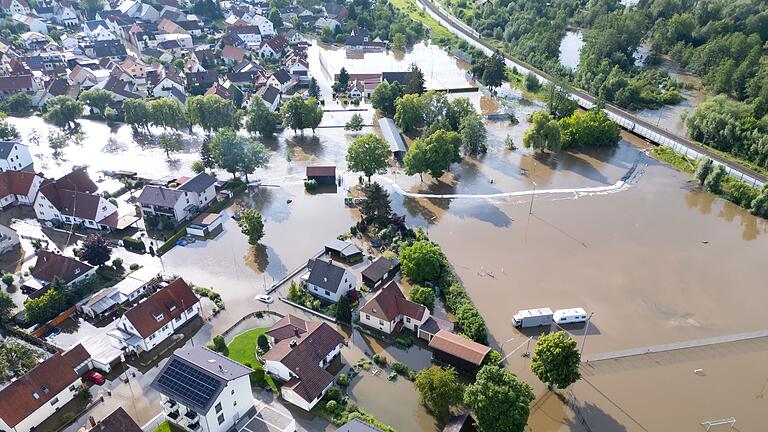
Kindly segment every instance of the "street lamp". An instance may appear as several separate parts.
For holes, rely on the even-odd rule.
[[[581,360],[582,356],[586,339],[588,332],[589,327],[591,318],[594,314],[594,312],[591,312],[588,317],[586,322],[581,349],[580,352],[580,358]]]
[[[532,210],[533,204],[535,197],[535,193],[536,187],[537,185],[535,181],[532,181],[533,186],[532,193],[531,202],[530,200],[529,215],[533,214],[532,213]]]

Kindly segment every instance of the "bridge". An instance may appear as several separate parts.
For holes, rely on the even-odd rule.
[[[608,116],[626,130],[658,145],[665,145],[686,156],[696,159],[703,157],[708,157],[718,164],[725,166],[729,175],[756,188],[762,187],[768,180],[768,176],[763,175],[737,162],[726,159],[699,143],[657,127],[610,103],[605,103],[604,109]],[[431,0],[416,0],[419,5],[437,21],[457,36],[489,55],[497,50],[482,38],[477,31],[471,28],[442,7]],[[542,84],[554,82],[548,74],[528,64],[503,53],[507,67],[513,67],[524,74],[534,73]],[[596,104],[596,98],[589,94],[567,85],[558,85],[568,92],[571,99],[575,100],[583,109],[591,109]]]

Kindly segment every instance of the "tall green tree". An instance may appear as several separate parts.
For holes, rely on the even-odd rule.
[[[423,118],[422,99],[416,94],[407,94],[396,100],[395,104],[396,108],[395,112],[394,121],[404,132],[408,132],[416,128],[422,124]]]
[[[412,63],[409,68],[407,76],[407,80],[405,85],[404,92],[407,94],[415,94],[422,95],[425,91],[425,82],[424,75],[420,68],[414,63]]]
[[[553,82],[546,84],[546,90],[547,98],[546,102],[550,115],[552,115],[554,119],[559,120],[571,116],[578,108],[577,102],[570,98],[567,91],[560,85]]]
[[[559,152],[562,145],[560,129],[559,125],[547,111],[536,111],[531,116],[531,120],[532,126],[524,134],[523,139],[523,143],[526,148],[532,148],[541,152],[545,150],[555,153]]]
[[[427,287],[416,285],[414,285],[409,293],[409,299],[414,302],[425,306],[430,310],[434,310],[435,294],[434,289]]]
[[[487,152],[487,132],[485,126],[477,113],[472,112],[471,114],[467,115],[460,121],[459,132],[461,139],[461,144],[465,153],[475,156]]]
[[[100,88],[93,88],[82,92],[79,96],[79,100],[90,107],[97,112],[99,116],[103,119],[105,118],[106,108],[114,103],[114,97],[112,93]]]
[[[16,306],[14,300],[6,292],[0,291],[0,324],[4,324],[7,323],[11,316],[12,311],[14,310]]]
[[[310,128],[314,134],[316,129],[320,124],[322,120],[324,112],[322,108],[319,104],[316,98],[310,97],[308,100],[304,101],[304,113],[305,123],[306,127]]]
[[[385,117],[391,117],[395,115],[396,106],[396,102],[403,94],[403,90],[399,83],[396,81],[392,83],[384,82],[378,85],[371,96],[371,103],[374,108],[379,110]]]
[[[150,123],[164,129],[169,129],[179,130],[185,123],[186,118],[184,108],[177,99],[165,98],[159,98],[149,102],[150,119]]]
[[[388,192],[377,182],[370,182],[361,188],[365,199],[359,206],[360,213],[368,223],[375,220],[384,221],[389,219],[392,213],[390,197]]]
[[[345,67],[342,67],[337,78],[336,82],[332,85],[332,89],[334,93],[341,93],[345,92],[349,87],[349,74]]]
[[[441,422],[445,422],[449,417],[451,407],[459,405],[462,401],[462,387],[458,380],[458,376],[455,370],[450,367],[444,368],[435,366],[419,371],[414,384],[419,393],[420,402]]]
[[[21,136],[16,127],[8,122],[7,118],[5,113],[0,112],[0,140],[8,141],[11,140],[20,140]]]
[[[513,373],[496,365],[486,365],[481,368],[476,377],[475,382],[466,388],[463,399],[465,404],[473,410],[477,422],[477,426],[480,432],[495,432],[499,431],[512,432],[523,432],[527,423],[530,412],[530,404],[535,398],[531,386],[525,382],[519,381]]]
[[[314,77],[312,77],[307,91],[307,95],[310,97],[313,97],[319,100],[321,95],[320,92],[320,88],[317,81]]]
[[[337,321],[346,324],[350,324],[352,320],[352,308],[349,299],[346,295],[342,295],[336,305],[336,312],[335,317]]]
[[[173,135],[164,133],[159,136],[158,141],[160,148],[166,152],[166,157],[170,160],[170,153],[179,151],[183,149],[183,144],[178,136]]]
[[[61,154],[61,150],[68,146],[70,138],[66,133],[54,130],[49,130],[48,135],[48,142],[49,148],[53,149],[53,157],[58,158]]]
[[[707,177],[704,182],[704,186],[710,191],[714,193],[720,193],[722,190],[722,182],[725,178],[727,176],[727,172],[725,166],[719,163],[714,169]]]
[[[346,159],[349,170],[363,172],[368,179],[369,184],[372,175],[385,171],[388,166],[388,161],[390,154],[390,150],[388,145],[384,140],[377,136],[372,134],[366,134],[355,139],[350,145],[347,152]]]
[[[617,144],[620,138],[620,128],[618,124],[609,118],[607,114],[601,110],[590,110],[585,113],[575,113],[558,121],[561,131],[562,149],[590,146],[613,146]]]
[[[536,348],[533,353],[531,363],[531,370],[539,379],[550,387],[566,388],[581,378],[579,366],[581,360],[576,341],[562,331],[541,335],[536,342]]]
[[[349,120],[345,125],[344,129],[348,131],[358,131],[362,130],[364,122],[362,116],[358,113],[354,113]]]
[[[32,112],[32,99],[26,92],[19,92],[5,100],[2,107],[4,111],[11,115],[20,117],[27,116]]]
[[[224,128],[232,128],[235,130],[240,130],[240,115],[232,102],[217,95],[212,94],[203,96],[194,96],[187,98],[186,102],[187,108],[187,113],[190,123],[199,125],[208,133],[215,132]]]
[[[87,18],[94,18],[96,13],[102,11],[104,7],[102,0],[79,0],[79,3],[82,9],[87,12]]]
[[[240,162],[240,170],[245,176],[247,183],[248,179],[248,175],[254,172],[258,168],[266,166],[269,160],[269,155],[267,150],[263,144],[248,138],[244,138],[243,143],[243,155]]]
[[[21,377],[37,365],[39,360],[43,357],[42,354],[33,348],[20,342],[7,339],[0,342],[0,381],[4,381],[12,377],[16,378]]]
[[[95,234],[90,234],[83,240],[80,258],[92,265],[97,266],[103,265],[109,261],[111,254],[111,249],[106,240],[101,235]]]
[[[216,165],[215,155],[213,151],[209,140],[204,140],[201,145],[200,154],[200,160],[202,164],[205,169],[212,170]]]
[[[24,307],[26,311],[25,321],[30,324],[35,324],[47,321],[55,317],[72,305],[68,300],[66,287],[60,278],[55,277],[50,285],[50,289],[40,297],[32,299],[28,298],[24,303]]]
[[[149,104],[143,99],[127,99],[122,102],[122,107],[124,119],[125,122],[135,129],[142,129],[147,130],[151,120],[151,116]]]
[[[704,183],[714,169],[714,164],[712,160],[706,157],[703,157],[698,160],[697,165],[694,176],[698,181],[700,185],[704,185]]]
[[[308,125],[307,115],[308,111],[305,107],[305,100],[299,95],[295,95],[284,104],[281,108],[281,112],[283,119],[283,126],[292,129],[295,133],[300,129],[303,135],[303,131]]]
[[[406,247],[402,248],[400,255],[402,273],[414,283],[419,284],[425,282],[433,282],[439,279],[446,266],[447,261],[441,249],[433,243],[427,240],[419,240]]]
[[[77,125],[76,120],[82,115],[83,109],[83,104],[70,97],[65,95],[56,96],[47,101],[46,106],[46,111],[43,116],[45,120],[53,123],[53,124],[66,130]]]
[[[279,113],[273,112],[259,96],[254,96],[251,101],[248,118],[247,118],[245,127],[247,131],[253,134],[259,133],[262,136],[266,138],[271,138],[277,129],[279,121]]]
[[[458,131],[462,120],[466,117],[471,115],[476,114],[474,107],[469,99],[465,97],[459,97],[450,101],[445,117],[449,126],[451,131]]]
[[[482,79],[485,84],[492,89],[495,88],[500,87],[505,77],[506,68],[503,56],[497,49],[492,56],[486,59]]]
[[[246,209],[241,212],[241,218],[238,222],[241,232],[247,236],[249,244],[254,245],[258,244],[264,234],[264,223],[261,214],[254,209]]]
[[[241,168],[242,161],[245,157],[245,138],[240,136],[231,128],[224,128],[216,133],[211,140],[211,147],[217,166],[232,174],[234,178]]]
[[[277,29],[281,27],[283,27],[283,21],[279,10],[278,9],[274,7],[270,9],[268,17],[269,21],[273,24],[274,28]]]
[[[424,124],[429,125],[445,120],[450,109],[450,104],[445,93],[440,91],[430,90],[420,96],[422,116]]]
[[[459,134],[455,132],[447,132],[443,130],[439,130],[426,138],[419,138],[414,141],[408,149],[404,158],[405,173],[409,175],[428,173],[435,179],[440,178],[445,172],[449,170],[451,163],[458,162],[461,160],[459,150],[461,147],[461,138]]]

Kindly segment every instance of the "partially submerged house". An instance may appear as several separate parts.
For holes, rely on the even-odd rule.
[[[372,290],[376,289],[395,277],[396,277],[400,270],[400,263],[398,259],[394,257],[390,259],[381,256],[372,263],[361,272],[363,284]]]
[[[119,318],[115,329],[107,333],[112,339],[112,345],[128,352],[137,354],[145,351],[149,351],[167,339],[188,322],[200,314],[201,308],[199,300],[191,288],[183,279],[179,278],[127,311]]]
[[[164,366],[150,386],[159,392],[165,418],[169,421],[189,431],[204,432],[222,432],[233,430],[235,426],[254,405],[249,376],[254,370],[204,347],[178,349]]]
[[[469,373],[474,373],[480,368],[491,350],[488,346],[475,342],[464,337],[448,331],[442,330],[437,332],[428,344],[433,353],[433,359],[440,362],[453,366],[457,369]]]
[[[318,185],[336,185],[336,166],[316,166],[306,166],[306,174],[307,180],[312,180],[316,181]]]
[[[119,219],[117,207],[101,195],[96,193],[98,188],[88,175],[85,169],[76,169],[57,180],[46,180],[42,182],[35,200],[34,208],[38,219],[55,223],[78,224],[88,228],[110,230],[116,228]]]
[[[48,251],[41,248],[37,253],[37,257],[34,266],[31,272],[31,277],[23,282],[22,290],[27,291],[32,291],[29,298],[38,298],[48,291],[51,283],[55,278],[59,278],[67,286],[84,281],[89,277],[95,273],[97,268],[71,257],[65,256],[59,253]]]
[[[325,369],[339,355],[344,339],[336,330],[325,322],[307,321],[289,314],[273,325],[266,333],[270,341],[270,350],[262,356],[265,370],[272,376],[282,381],[281,394],[285,400],[309,412],[319,402],[332,385],[335,377]]]
[[[198,215],[186,229],[188,235],[205,238],[214,233],[217,233],[221,231],[223,217],[217,213],[207,213],[205,212]]]
[[[336,239],[326,242],[325,247],[325,253],[329,255],[333,258],[344,260],[345,262],[354,263],[361,261],[363,258],[363,253],[358,247],[350,242]]]
[[[153,216],[157,217],[161,216],[166,217],[174,222],[181,222],[189,218],[200,210],[205,208],[216,198],[215,179],[206,173],[201,173],[189,179],[184,178],[180,185],[174,189],[165,186],[149,185],[144,187],[137,201],[140,206],[143,217]]]
[[[397,283],[392,282],[372,296],[360,309],[360,323],[385,333],[389,334],[398,332],[404,327],[419,335],[423,325],[430,317],[430,310],[422,305],[408,300],[402,292]]]
[[[345,295],[350,291],[356,289],[357,283],[355,276],[350,272],[344,268],[327,261],[320,259],[311,259],[308,263],[309,272],[304,277],[306,288],[310,293],[327,301],[334,303],[338,302],[341,296]]]
[[[2,171],[0,174],[0,209],[14,205],[32,205],[35,199],[44,178],[41,174],[37,174],[33,172],[21,171]]]
[[[405,155],[407,148],[392,118],[385,117],[379,118],[379,124],[382,134],[387,142],[394,157],[400,159]]]
[[[0,172],[12,170],[23,171],[32,171],[34,170],[32,157],[28,146],[18,141],[0,141]]]

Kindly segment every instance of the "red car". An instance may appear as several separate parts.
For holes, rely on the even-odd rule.
[[[92,371],[88,371],[85,375],[86,379],[87,379],[95,384],[100,385],[104,384],[106,381],[104,377],[100,374],[98,372]]]

